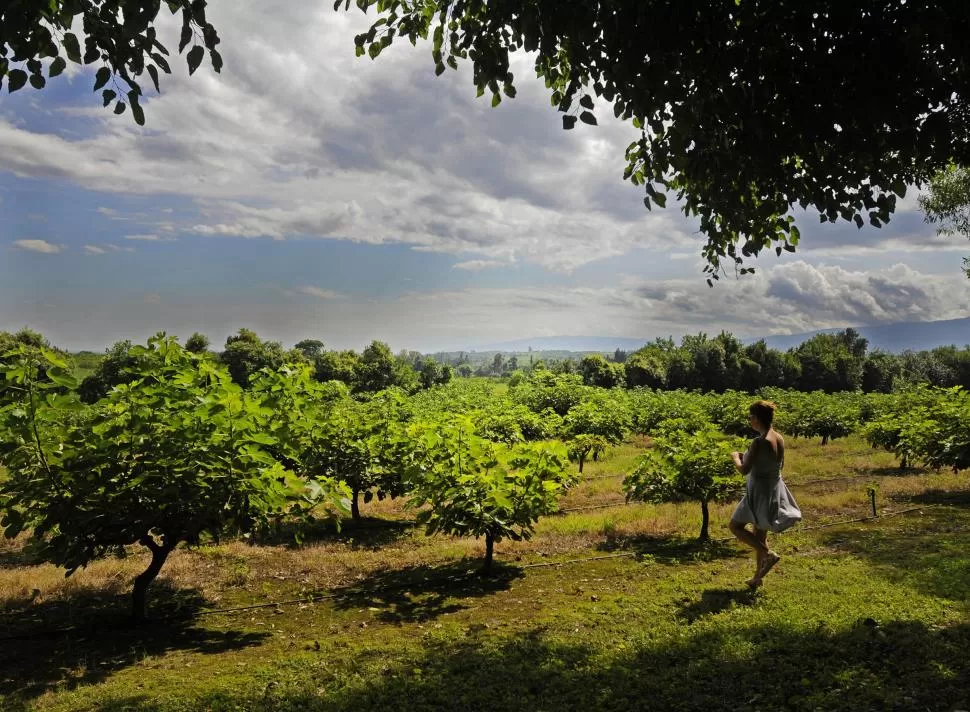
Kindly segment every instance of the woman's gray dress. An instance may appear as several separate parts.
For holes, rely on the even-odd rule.
[[[752,442],[744,456],[744,462],[753,457],[752,465],[747,476],[746,492],[732,516],[732,521],[752,524],[759,529],[775,532],[785,531],[801,520],[802,515],[793,496],[782,479],[780,473],[783,463],[776,455],[769,442],[760,436]]]

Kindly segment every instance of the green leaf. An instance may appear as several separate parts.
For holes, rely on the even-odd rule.
[[[118,115],[122,114],[126,110],[126,106],[124,102],[119,101],[116,105],[114,111],[115,114]]]
[[[83,57],[83,61],[86,65],[92,63],[102,57],[101,53],[96,44],[89,36],[85,42],[85,53]]]
[[[111,77],[111,70],[106,66],[99,68],[96,74],[95,80],[94,91],[99,90],[107,84]]]
[[[53,78],[60,75],[66,67],[66,60],[62,57],[59,56],[54,59],[49,68],[49,77]]]
[[[594,126],[597,125],[597,121],[595,117],[590,111],[584,111],[580,114],[579,118],[583,123]]]
[[[81,54],[79,41],[73,33],[68,32],[64,34],[62,43],[67,54],[68,59],[77,64],[81,64]]]
[[[192,39],[192,31],[191,26],[187,19],[183,22],[178,49],[180,55]]]
[[[213,49],[210,52],[210,57],[214,71],[217,73],[220,73],[223,66],[223,59],[220,53],[217,50]]]
[[[151,57],[156,64],[161,70],[167,74],[171,74],[171,69],[166,59],[161,55],[157,53],[152,53]]]
[[[50,369],[47,373],[48,378],[54,383],[60,386],[70,389],[75,389],[78,384],[77,379],[71,375],[64,372],[59,369]]]
[[[585,108],[591,111],[594,109],[594,103],[592,99],[589,95],[584,95],[580,100],[580,105]]]
[[[115,91],[110,89],[107,89],[102,92],[103,102],[103,106],[106,107],[115,99],[117,95]]]
[[[203,60],[205,49],[201,46],[195,46],[187,53],[187,61],[190,77],[197,70]]]
[[[32,74],[29,79],[31,86],[38,90],[43,89],[46,84],[46,80],[43,75],[39,74]]]
[[[570,130],[574,128],[577,121],[577,117],[569,115],[563,115],[563,128],[566,130]]]
[[[20,69],[14,69],[9,71],[7,75],[8,81],[8,92],[12,93],[20,89],[25,86],[28,80],[28,76],[26,72]]]
[[[148,65],[147,70],[151,78],[155,88],[156,92],[160,93],[159,82],[159,77],[157,68],[153,65]]]
[[[139,102],[137,90],[133,90],[129,91],[128,96],[132,111],[133,117],[137,125],[142,126],[145,124],[145,119],[144,112]]]
[[[497,93],[493,95],[491,103],[492,108],[498,107],[501,103],[502,99],[500,94]]]

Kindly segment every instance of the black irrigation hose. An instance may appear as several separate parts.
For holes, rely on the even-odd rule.
[[[552,516],[562,515],[572,513],[607,508],[617,507],[629,504],[626,500],[618,500],[612,502],[593,505],[560,509],[552,513]],[[638,501],[636,504],[640,504]]]
[[[191,618],[217,614],[224,615],[269,608],[279,608],[286,605],[308,604],[341,598],[350,598],[375,592],[412,588],[415,582],[411,582],[366,590],[357,590],[351,589],[338,593],[321,594],[292,599],[235,607],[216,609],[206,609],[193,613]],[[928,509],[942,508],[943,505],[931,504],[882,514],[877,517],[867,516],[858,518],[846,519],[810,527],[800,527],[788,531],[795,532],[803,532],[823,529],[841,525],[888,518]],[[573,559],[562,561],[540,562],[522,565],[518,568],[525,569],[571,565],[611,559],[637,557],[641,553],[633,551]],[[76,631],[76,625],[37,633],[23,634],[0,637],[0,642],[36,639],[61,635]],[[426,579],[424,583],[442,583],[467,579],[476,575],[473,571],[463,576],[454,576]],[[156,619],[158,623],[186,620],[185,616],[173,616]],[[714,543],[724,543],[734,540],[734,536],[711,540]]]

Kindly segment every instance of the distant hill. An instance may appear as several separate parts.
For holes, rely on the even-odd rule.
[[[869,348],[898,353],[908,350],[925,350],[948,345],[964,346],[970,344],[970,317],[957,319],[927,322],[903,322],[869,326],[854,327],[869,343]],[[618,348],[631,353],[651,341],[653,337],[635,338],[592,336],[554,336],[520,339],[476,347],[472,350],[478,352],[509,352],[544,351],[577,352],[613,352]],[[791,335],[772,335],[763,337],[768,345],[773,348],[787,350],[820,333],[835,333],[843,329],[828,329]],[[753,337],[742,340],[746,343],[752,343],[762,337]]]
[[[927,350],[941,346],[956,345],[961,347],[970,344],[970,317],[950,320],[927,322],[908,322],[869,326],[855,327],[859,334],[868,340],[870,351],[875,349],[896,353],[908,350]],[[785,350],[797,346],[818,333],[836,333],[842,329],[829,329],[792,335],[776,335],[764,337],[766,342],[770,347]],[[758,339],[748,339],[749,343]]]
[[[511,352],[543,351],[584,352],[613,352],[618,348],[625,351],[633,351],[639,349],[651,340],[646,338],[640,339],[617,337],[587,336],[555,336],[520,339],[477,347],[471,350],[478,352],[490,351]]]

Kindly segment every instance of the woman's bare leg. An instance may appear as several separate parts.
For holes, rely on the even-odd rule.
[[[760,530],[755,527],[754,533],[748,530],[744,524],[732,520],[729,525],[729,529],[735,537],[755,550],[756,554],[756,570],[754,576],[748,582],[749,585],[755,586],[760,585],[761,577],[761,570],[764,560],[768,553],[768,548],[766,542],[767,532]]]
[[[760,538],[755,534],[748,530],[743,523],[731,521],[729,525],[729,529],[734,536],[747,545],[754,549],[759,559],[769,552],[766,543],[766,532],[764,532],[764,537]]]
[[[762,544],[763,549],[757,549],[757,561],[758,571],[760,572],[762,566],[767,552],[769,551],[767,544],[767,530],[763,530],[756,527],[754,529],[754,537]]]

